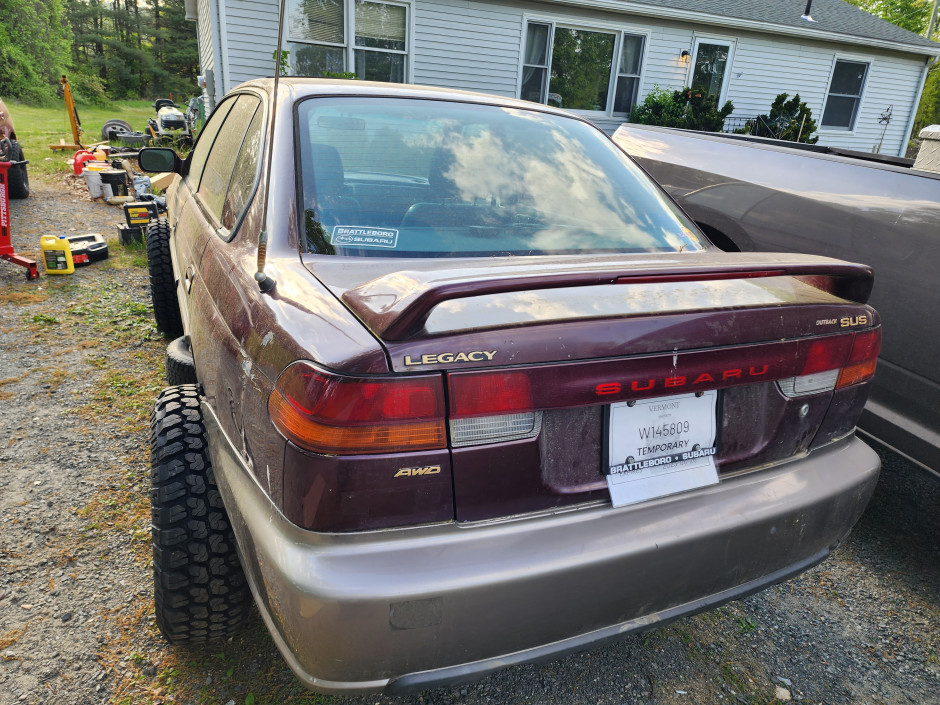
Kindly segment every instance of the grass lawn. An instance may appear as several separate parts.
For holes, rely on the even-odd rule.
[[[29,173],[46,174],[71,169],[65,162],[75,154],[70,151],[54,151],[49,149],[49,144],[58,144],[61,139],[71,144],[73,139],[70,125],[64,102],[56,108],[35,107],[5,100],[6,105],[12,117],[18,139],[22,146],[25,157],[29,162]],[[144,131],[148,118],[156,116],[151,101],[137,100],[115,102],[106,107],[77,106],[82,128],[81,143],[87,145],[101,140],[101,128],[107,120],[116,118],[126,120],[136,131]]]

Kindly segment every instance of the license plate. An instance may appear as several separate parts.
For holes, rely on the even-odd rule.
[[[718,483],[718,474],[714,459],[715,451],[717,390],[697,394],[687,394],[611,404],[607,411],[607,447],[604,469],[614,506],[623,506]]]

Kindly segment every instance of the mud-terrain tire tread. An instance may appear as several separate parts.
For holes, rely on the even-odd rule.
[[[13,199],[23,199],[28,197],[30,193],[28,176],[26,164],[20,164],[8,168],[7,176],[9,191],[9,197]],[[23,150],[17,140],[11,140],[12,148],[10,159],[15,162],[21,161],[25,161]]]
[[[149,279],[155,320],[158,329],[168,337],[175,338],[183,334],[183,328],[171,259],[169,238],[170,230],[168,221],[162,218],[149,224],[146,238]]]
[[[165,372],[168,385],[173,386],[187,384],[198,384],[194,359],[189,342],[188,336],[180,336],[172,341],[166,348],[165,359]]]
[[[199,644],[228,637],[238,629],[251,611],[251,594],[237,554],[235,538],[214,477],[196,385],[180,385],[163,390],[156,401],[151,417],[151,496],[155,611],[157,626],[168,641],[175,645]]]

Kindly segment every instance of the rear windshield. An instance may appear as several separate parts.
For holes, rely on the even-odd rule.
[[[314,98],[298,106],[300,164],[303,196],[303,218],[308,248],[315,253],[373,257],[448,257],[626,252],[666,252],[703,249],[686,219],[650,180],[598,130],[578,120],[529,110],[431,100],[383,98]]]

